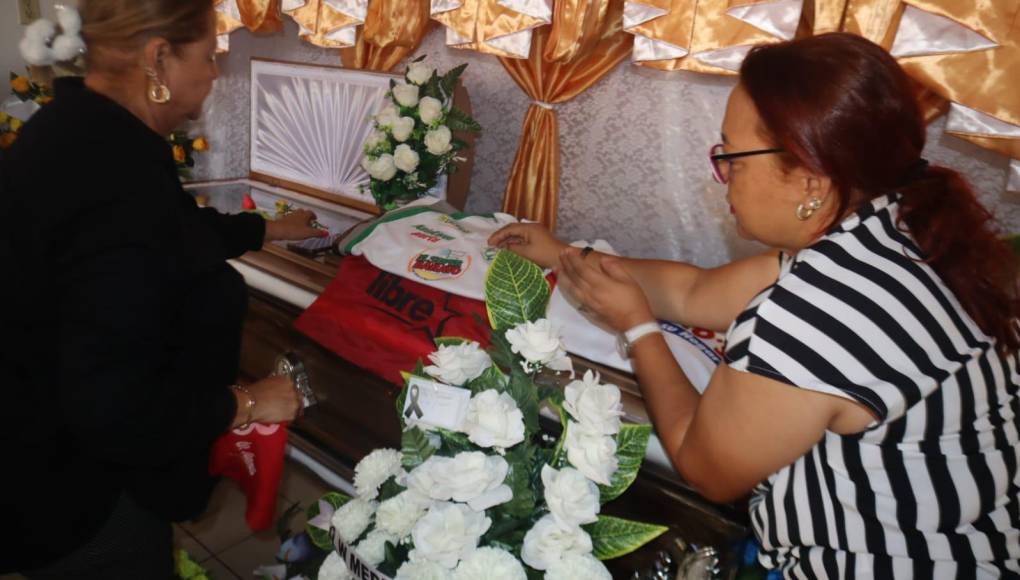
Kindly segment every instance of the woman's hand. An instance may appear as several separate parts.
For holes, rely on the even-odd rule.
[[[291,421],[297,417],[302,407],[302,400],[295,386],[287,375],[272,375],[245,387],[255,399],[256,403],[251,418],[252,422],[270,424]],[[242,394],[239,398],[238,412],[240,424],[245,422],[247,412]]]
[[[311,210],[299,209],[287,214],[275,220],[267,220],[264,241],[269,242],[279,240],[300,240],[315,237],[324,237],[329,235],[328,231],[316,228],[311,225],[317,217]]]
[[[565,292],[573,296],[584,310],[595,315],[616,331],[623,332],[643,323],[655,320],[646,296],[639,285],[627,272],[620,260],[613,257],[592,253],[582,257],[580,249],[570,247],[562,252],[559,259],[562,268],[558,271],[559,281]]]
[[[557,266],[560,252],[569,245],[554,237],[543,225],[535,223],[516,223],[505,226],[491,235],[488,241],[489,245],[511,250],[515,253],[534,262],[544,268],[553,268]]]

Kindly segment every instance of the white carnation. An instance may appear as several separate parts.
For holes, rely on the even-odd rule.
[[[388,181],[396,175],[397,168],[392,154],[383,154],[375,159],[365,158],[368,160],[363,162],[363,166],[372,178],[382,181]]]
[[[368,526],[377,507],[377,502],[360,499],[353,499],[338,509],[334,514],[331,520],[331,524],[336,530],[341,539],[350,544],[358,539]]]
[[[428,355],[429,361],[434,364],[424,367],[425,372],[444,383],[456,386],[461,386],[467,382],[476,378],[492,365],[492,361],[489,355],[481,349],[479,343],[472,341],[454,345],[440,345],[437,350]]]
[[[376,123],[382,128],[392,128],[400,117],[399,109],[391,103],[387,105],[376,114],[375,119]]]
[[[489,547],[483,547],[474,551],[460,562],[453,574],[453,580],[526,580],[527,575],[522,564],[511,554],[505,550]]]
[[[597,435],[589,433],[578,427],[577,423],[569,421],[565,443],[568,461],[589,479],[603,485],[609,485],[612,475],[616,472],[618,465],[616,454],[617,447],[615,439],[611,436]]]
[[[406,75],[408,81],[416,85],[422,85],[428,82],[431,78],[435,69],[432,67],[422,62],[416,62],[409,65]]]
[[[350,572],[345,562],[335,551],[331,551],[323,562],[319,569],[317,576],[318,580],[352,580],[354,577]]]
[[[454,568],[461,559],[467,556],[476,549],[480,538],[489,528],[492,522],[484,513],[476,511],[463,504],[441,502],[435,504],[415,526],[412,532],[412,537],[417,555],[421,557],[435,562],[449,569]]]
[[[566,386],[564,407],[580,424],[581,429],[593,434],[606,435],[614,435],[619,432],[621,425],[620,417],[624,415],[619,388],[611,384],[599,384],[599,374],[587,370],[582,380],[574,380]]]
[[[612,580],[612,576],[604,564],[590,554],[571,554],[565,555],[559,560],[551,564],[544,575],[544,580]]]
[[[64,35],[78,35],[81,30],[81,18],[77,9],[72,6],[62,5],[59,4],[55,6],[57,21]]]
[[[57,37],[52,44],[52,54],[57,61],[69,61],[73,60],[85,52],[85,44],[81,37],[75,34],[64,34]]]
[[[419,154],[406,144],[402,144],[396,147],[393,155],[395,164],[397,168],[408,173],[415,171],[419,165],[420,159]]]
[[[475,396],[470,400],[462,428],[472,442],[481,447],[490,447],[509,448],[523,441],[525,437],[525,427],[522,412],[518,409],[515,400],[506,393],[500,393],[493,389],[489,389]]]
[[[409,489],[381,503],[378,508],[375,521],[377,528],[402,539],[408,536],[416,522],[422,517],[432,502],[430,498],[421,494],[414,490]]]
[[[443,501],[450,500],[467,503],[473,509],[481,511],[508,501],[512,498],[512,491],[504,482],[509,470],[509,464],[500,456],[488,456],[478,451],[460,453],[453,458],[433,456],[409,473],[406,483],[408,488],[424,496]]]
[[[452,133],[446,125],[442,125],[437,128],[427,132],[424,138],[424,142],[430,154],[439,156],[449,152],[452,148]]]
[[[525,370],[534,370],[534,367],[544,365],[557,370],[563,363],[570,364],[560,338],[558,328],[547,319],[540,319],[534,322],[528,321],[507,330],[505,335],[511,346],[512,351],[523,356],[526,362]]]
[[[377,498],[379,488],[388,478],[400,475],[402,471],[401,460],[401,452],[393,449],[376,449],[362,459],[355,468],[354,485],[359,498],[369,500]]]
[[[385,545],[387,542],[395,546],[399,542],[400,538],[381,530],[377,529],[367,535],[367,537],[355,546],[354,550],[361,559],[370,566],[375,568],[385,560]]]
[[[442,102],[433,97],[425,97],[420,100],[418,107],[419,116],[424,124],[431,125],[442,118],[444,112]]]
[[[544,497],[552,515],[563,526],[576,526],[596,522],[600,507],[600,494],[597,486],[576,469],[569,467],[565,467],[558,471],[548,465],[542,467],[541,476],[544,487]]]
[[[383,131],[377,130],[373,130],[369,135],[365,142],[364,147],[366,151],[377,147],[386,143],[388,139],[387,134]]]
[[[414,118],[408,117],[400,117],[392,124],[392,133],[395,140],[402,143],[409,139],[413,131],[415,124]]]
[[[413,84],[403,83],[393,87],[392,91],[394,100],[403,107],[413,107],[419,104],[419,87]]]
[[[521,553],[522,560],[528,565],[537,570],[545,570],[567,554],[589,554],[592,549],[591,539],[585,531],[576,526],[561,526],[551,514],[547,514],[534,525],[527,533],[524,538]]]
[[[394,580],[451,580],[451,575],[450,570],[433,561],[419,558],[411,558],[398,569]]]

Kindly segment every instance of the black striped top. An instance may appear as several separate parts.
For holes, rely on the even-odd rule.
[[[979,329],[935,272],[919,260],[920,251],[910,236],[896,228],[897,195],[874,199],[815,243],[791,257],[784,257],[778,280],[755,297],[728,330],[726,359],[731,368],[762,375],[797,387],[844,397],[863,403],[881,419],[861,434],[844,436],[829,432],[799,460],[779,470],[756,487],[750,505],[751,520],[763,548],[760,558],[765,566],[782,570],[786,578],[965,578],[1011,576],[1020,572],[1020,508],[1018,493],[1018,357],[998,355],[993,340]]]

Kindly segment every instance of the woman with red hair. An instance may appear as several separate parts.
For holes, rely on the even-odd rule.
[[[682,476],[708,498],[725,502],[751,493],[751,521],[762,546],[761,562],[791,578],[966,578],[1020,575],[1020,527],[1018,391],[1017,277],[1014,256],[993,230],[992,218],[960,176],[950,169],[930,166],[922,157],[926,130],[911,81],[890,55],[866,39],[846,34],[832,34],[754,48],[745,60],[727,106],[720,143],[711,150],[711,162],[717,180],[728,185],[728,199],[740,234],[775,249],[710,270],[675,262],[618,258],[568,247],[537,225],[510,225],[490,239],[559,272],[561,281],[585,308],[625,336],[646,404],[662,443]],[[728,332],[725,358],[701,396],[676,364],[654,323],[657,318]]]

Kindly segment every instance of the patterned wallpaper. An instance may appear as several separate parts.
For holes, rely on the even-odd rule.
[[[685,72],[665,73],[624,63],[584,95],[557,107],[561,132],[562,162],[558,236],[569,240],[605,238],[623,255],[677,259],[709,267],[758,251],[760,247],[737,238],[720,187],[711,180],[705,157],[708,147],[715,142],[732,79]],[[474,115],[485,129],[478,141],[468,211],[479,212],[498,211],[529,101],[494,57],[445,47],[443,30],[436,29],[427,37],[417,54],[427,54],[432,63],[444,70],[463,62],[470,63],[463,79],[471,97]],[[301,42],[296,36],[296,25],[288,19],[285,34],[259,38],[242,29],[231,36],[231,53],[220,57],[221,73],[200,128],[210,137],[214,150],[200,158],[195,178],[208,179],[246,176],[248,172],[249,58],[258,57],[300,62],[339,65],[338,53]],[[1020,232],[1020,196],[1004,193],[1007,159],[942,133],[943,119],[930,126],[927,159],[963,171],[987,206],[993,209],[1005,231]]]

